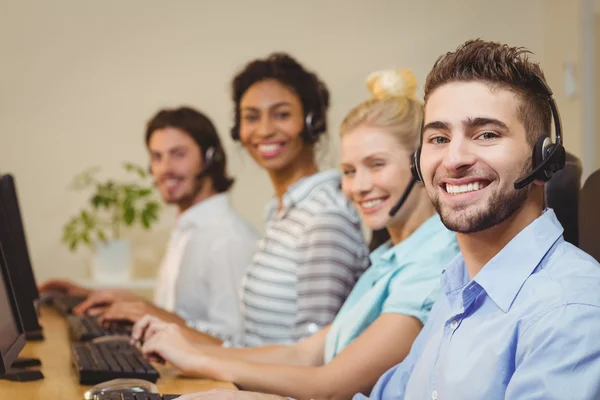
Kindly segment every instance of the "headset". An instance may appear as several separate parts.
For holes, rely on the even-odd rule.
[[[305,142],[306,143],[312,144],[316,142],[321,134],[326,130],[326,122],[325,118],[326,114],[326,110],[323,105],[322,90],[321,86],[317,80],[316,84],[317,104],[318,109],[320,112],[320,118],[315,118],[313,111],[307,112],[304,119],[304,126],[300,135]],[[231,130],[231,136],[234,141],[240,141],[240,131],[239,133],[240,123],[237,119]]]
[[[566,161],[566,151],[563,144],[561,120],[557,105],[553,97],[553,93],[550,88],[542,78],[536,75],[535,82],[542,90],[547,98],[553,118],[555,135],[555,142],[551,141],[550,133],[539,138],[536,143],[533,149],[532,160],[532,171],[518,179],[514,183],[514,188],[519,190],[524,188],[535,180],[541,180],[545,182],[551,179],[552,175],[565,167]],[[412,156],[411,171],[412,177],[411,184],[409,184],[408,191],[411,189],[415,182],[423,182],[420,164],[421,149],[423,137],[423,132],[421,132],[421,144]],[[390,216],[393,216],[402,205],[409,193],[405,193],[396,205],[391,209]]]
[[[198,174],[196,174],[196,179],[199,180],[203,178],[207,173],[210,168],[215,162],[220,161],[222,157],[222,153],[220,151],[216,150],[216,146],[209,146],[204,154],[203,163],[202,168]],[[151,164],[148,168],[148,172],[152,175],[152,169]]]
[[[322,111],[321,113],[322,117],[319,119],[314,118],[314,112],[310,112],[305,115],[304,125],[303,129],[300,135],[306,143],[315,143],[320,135],[324,130],[325,126],[324,115]],[[239,122],[236,122],[235,126],[231,130],[231,136],[234,141],[240,141]]]

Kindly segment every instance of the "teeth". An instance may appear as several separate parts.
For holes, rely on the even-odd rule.
[[[383,202],[383,200],[381,199],[374,199],[376,200],[372,200],[364,202],[361,203],[362,208],[367,209],[373,208]]]
[[[277,144],[262,144],[260,145],[259,146],[259,150],[262,152],[271,152],[276,151],[279,147],[279,145]]]
[[[480,190],[486,187],[488,185],[484,182],[474,182],[468,184],[460,185],[456,185],[446,184],[446,191],[451,194],[461,194]]]

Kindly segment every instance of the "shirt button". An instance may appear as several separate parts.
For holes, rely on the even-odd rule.
[[[438,399],[438,395],[437,390],[434,390],[432,393],[432,397],[431,395],[432,400],[436,400]]]
[[[456,329],[458,325],[458,321],[457,320],[453,320],[450,324],[450,328],[453,330],[455,330]]]

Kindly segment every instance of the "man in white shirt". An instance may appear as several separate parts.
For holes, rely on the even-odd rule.
[[[256,250],[258,237],[254,229],[235,212],[231,206],[228,191],[234,181],[226,175],[226,157],[214,126],[208,118],[194,109],[184,107],[176,109],[159,111],[147,124],[146,142],[151,158],[150,170],[163,199],[168,204],[176,205],[179,211],[175,228],[172,233],[167,252],[159,269],[153,304],[128,291],[118,290],[89,291],[66,281],[50,281],[41,286],[40,291],[52,289],[72,293],[87,293],[89,298],[73,310],[77,314],[102,312],[102,320],[128,320],[134,322],[146,314],[154,315],[167,320],[187,325],[221,340],[234,340],[241,331],[239,289],[242,277]],[[97,309],[100,305],[108,308]]]

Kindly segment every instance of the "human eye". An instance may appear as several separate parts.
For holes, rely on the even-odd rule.
[[[477,136],[477,140],[483,140],[485,141],[494,139],[499,137],[500,135],[495,132],[491,131],[486,131]]]
[[[384,160],[376,159],[377,160],[373,160],[370,164],[370,167],[375,169],[380,168],[386,165],[386,164]]]
[[[346,176],[350,176],[354,174],[355,170],[351,168],[343,168],[342,171],[343,175]]]
[[[254,114],[246,114],[242,116],[242,119],[247,122],[256,122],[258,119],[258,115]]]
[[[434,144],[442,144],[449,143],[449,139],[447,137],[440,135],[433,135],[429,138],[428,142]]]
[[[291,114],[289,111],[279,111],[274,114],[275,119],[282,120],[289,118]]]

